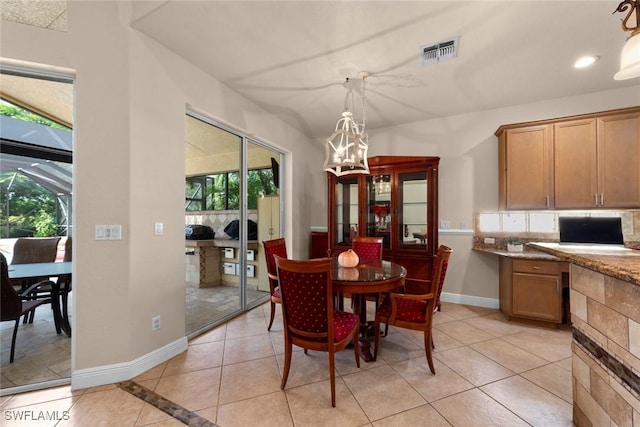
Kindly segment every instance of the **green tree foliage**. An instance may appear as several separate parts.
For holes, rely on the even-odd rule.
[[[210,210],[240,210],[240,175],[237,171],[201,176],[186,178],[185,189],[187,211]],[[278,190],[273,181],[273,174],[270,168],[252,170],[248,171],[247,184],[248,209],[257,209],[257,199],[263,195],[277,194]],[[202,189],[204,187],[204,201]]]
[[[15,173],[2,173],[0,177],[0,207],[3,213],[0,228],[2,237],[39,236],[44,237],[57,235],[58,228],[55,220],[56,204],[55,196],[45,188],[20,174],[16,175],[9,192],[6,190]],[[7,214],[9,225],[9,232],[7,235]]]
[[[53,128],[64,129],[69,129],[69,128],[58,123],[54,122],[36,114],[29,111],[13,105],[4,102],[0,102],[0,115],[6,116],[25,121],[45,125]]]
[[[55,216],[57,207],[55,195],[29,178],[18,173],[13,181],[8,192],[7,188],[14,176],[14,172],[0,173],[0,210],[2,214],[0,218],[0,237],[12,237],[32,236],[45,237],[58,235],[58,227]],[[0,115],[2,115],[59,129],[70,129],[64,126],[24,109],[2,101],[0,105]]]

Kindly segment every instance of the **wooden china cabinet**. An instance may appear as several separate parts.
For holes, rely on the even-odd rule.
[[[403,265],[408,270],[405,285],[409,293],[425,293],[431,279],[433,258],[438,246],[437,224],[438,220],[438,157],[379,156],[368,158],[370,173],[366,175],[360,174],[345,175],[338,177],[328,172],[328,238],[332,257],[350,248],[353,236],[383,236],[383,259]]]

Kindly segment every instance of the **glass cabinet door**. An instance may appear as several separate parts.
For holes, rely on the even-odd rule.
[[[428,232],[428,213],[427,198],[428,194],[427,177],[427,173],[423,171],[417,172],[402,173],[398,174],[398,227],[397,231],[399,234],[398,238],[399,246],[406,249],[417,249],[426,250],[427,246]]]
[[[346,244],[351,245],[352,239],[358,232],[358,181],[357,177],[341,177],[336,180],[335,189],[335,228],[336,244]]]
[[[366,216],[367,220],[366,227],[366,232],[367,236],[383,236],[383,248],[388,249],[391,247],[392,211],[391,200],[392,188],[391,175],[382,175],[371,175],[366,178],[366,207],[367,211]]]

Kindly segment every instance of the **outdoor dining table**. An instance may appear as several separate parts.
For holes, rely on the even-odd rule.
[[[339,265],[337,258],[332,258],[332,280],[334,294],[352,294],[354,312],[360,316],[360,329],[361,335],[360,342],[361,356],[367,363],[373,360],[367,335],[369,327],[366,316],[366,295],[390,291],[403,286],[407,271],[402,265],[387,261],[369,261],[361,263],[354,267],[346,268]]]
[[[35,280],[44,277],[52,278],[55,277],[70,277],[72,273],[72,262],[49,262],[47,263],[35,263],[17,264],[9,265],[8,271],[10,279]],[[71,329],[68,317],[68,311],[67,307],[61,310],[60,300],[63,292],[69,293],[69,286],[64,289],[60,289],[60,282],[57,280],[52,280],[51,291],[52,295],[51,302],[56,330],[59,335],[63,331],[69,336],[71,336]]]

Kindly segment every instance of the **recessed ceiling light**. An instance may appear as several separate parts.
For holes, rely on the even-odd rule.
[[[580,69],[581,68],[585,68],[591,65],[597,61],[599,57],[595,56],[586,56],[579,58],[574,64],[574,68]]]

